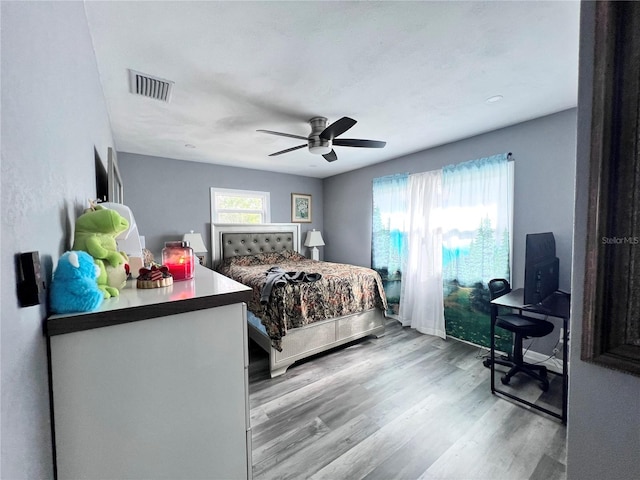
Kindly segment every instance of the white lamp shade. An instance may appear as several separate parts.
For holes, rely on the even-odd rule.
[[[103,207],[114,210],[127,220],[129,224],[129,228],[117,235],[115,239],[117,244],[118,250],[124,252],[130,257],[142,257],[142,249],[143,247],[136,222],[132,212],[128,206],[121,204],[109,202],[105,202],[98,204]]]
[[[203,253],[208,251],[203,241],[202,237],[200,233],[196,233],[195,234],[193,230],[189,233],[183,235],[183,241],[189,242],[190,247],[192,248],[195,253]]]
[[[314,230],[308,232],[304,244],[305,247],[311,247],[324,246],[325,244],[322,237],[321,232]]]

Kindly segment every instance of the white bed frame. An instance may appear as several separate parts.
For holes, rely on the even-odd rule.
[[[289,366],[297,361],[327,350],[370,335],[378,336],[384,333],[386,313],[382,309],[376,308],[364,312],[326,320],[290,330],[282,339],[282,352],[272,347],[270,338],[262,331],[248,322],[249,336],[269,354],[270,373],[272,378],[284,374]],[[255,236],[250,244],[264,246],[266,238],[270,249],[275,251],[281,247],[277,246],[283,236],[290,240],[294,250],[300,252],[300,225],[291,223],[280,223],[276,224],[211,224],[212,252],[212,265],[215,267],[219,261],[228,256],[248,254],[240,251],[225,253],[223,238],[230,238],[228,234],[248,235]]]

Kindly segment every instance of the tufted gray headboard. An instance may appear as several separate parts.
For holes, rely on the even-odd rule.
[[[274,252],[288,250],[299,251],[299,224],[212,224],[212,255],[213,265],[217,264],[220,260],[234,256],[255,254],[265,252]]]

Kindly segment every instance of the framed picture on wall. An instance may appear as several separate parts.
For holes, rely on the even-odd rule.
[[[291,221],[301,223],[310,223],[312,220],[312,196],[309,194],[291,193]]]

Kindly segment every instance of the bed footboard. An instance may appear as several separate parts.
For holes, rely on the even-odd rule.
[[[385,332],[385,313],[379,309],[374,309],[364,312],[318,322],[288,331],[286,336],[282,337],[282,352],[278,351],[272,347],[269,337],[249,322],[249,336],[265,350],[269,353],[269,361],[271,378],[284,374],[289,366],[299,360],[361,338],[372,335],[379,336]]]

